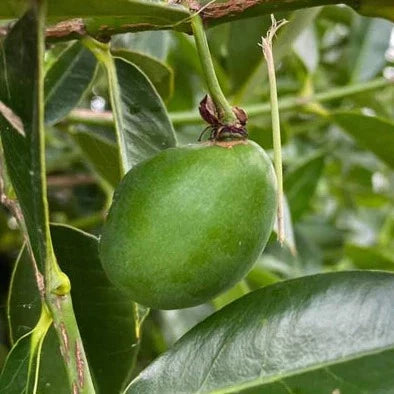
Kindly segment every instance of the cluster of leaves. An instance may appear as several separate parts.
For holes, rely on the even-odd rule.
[[[282,13],[290,22],[278,35],[275,48],[284,150],[287,241],[282,248],[273,237],[246,280],[205,306],[179,311],[147,311],[131,302],[110,284],[102,271],[97,252],[97,237],[116,186],[125,170],[163,149],[179,144],[195,142],[205,126],[195,111],[206,90],[197,53],[192,38],[176,31],[129,33],[112,37],[111,47],[88,39],[67,43],[50,44],[45,57],[45,156],[50,220],[52,240],[59,265],[71,280],[74,310],[96,388],[105,393],[119,392],[161,353],[166,352],[133,381],[126,392],[234,392],[285,393],[301,388],[303,393],[337,392],[352,393],[389,393],[393,386],[393,275],[368,272],[376,269],[390,271],[394,270],[394,151],[393,88],[382,73],[390,74],[390,36],[393,26],[389,21],[362,17],[346,7],[329,6]],[[37,367],[31,368],[31,333],[41,314],[41,301],[27,248],[17,252],[23,242],[9,211],[0,211],[1,294],[0,337],[0,369],[10,348],[14,346],[0,379],[0,392],[21,392],[36,371],[35,388],[40,393],[71,391],[53,325],[40,344]],[[20,61],[20,53],[12,49],[19,46],[27,58],[34,55],[35,37],[20,41],[32,27],[25,17],[2,42],[0,74],[0,99],[22,118],[28,138],[9,132],[3,119],[2,137],[9,175],[24,214],[32,247],[40,250],[40,216],[26,213],[42,210],[36,152],[29,149],[36,144],[33,114],[36,103],[33,63]],[[269,15],[218,25],[207,32],[220,84],[232,103],[248,110],[250,137],[270,152],[272,148],[266,67],[258,43],[270,24]],[[6,101],[7,88],[20,93],[17,100]],[[191,330],[173,347],[176,340],[208,315],[212,316]],[[336,272],[357,268],[366,272]],[[8,300],[6,293],[12,270]]]

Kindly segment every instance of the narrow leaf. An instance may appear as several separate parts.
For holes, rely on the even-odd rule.
[[[42,43],[39,39],[41,27],[38,21],[39,8],[35,7],[17,22],[4,41],[3,49],[0,53],[0,101],[18,117],[23,125],[24,135],[19,132],[5,117],[0,115],[0,131],[8,174],[20,203],[30,240],[33,252],[39,266],[43,267],[47,252],[47,237],[48,233],[45,191],[45,184],[43,178],[44,167],[43,160],[43,113],[42,86],[43,74],[42,60],[43,52]]]
[[[19,339],[19,340],[11,350],[8,356],[0,377],[0,393],[5,394],[18,394],[26,392],[29,373],[29,365],[31,341],[31,332]]]
[[[41,356],[42,345],[52,320],[47,311],[44,309],[35,328],[30,332],[21,337],[15,344],[8,355],[5,365],[0,376],[0,393],[14,394],[27,393],[36,393],[36,389],[38,385],[38,376],[40,365],[39,361]]]
[[[76,129],[70,132],[73,138],[79,146],[88,162],[90,163],[99,176],[100,176],[113,187],[116,187],[121,178],[119,160],[118,148],[114,142],[90,130],[82,130]]]
[[[301,393],[306,394],[326,393],[367,394],[382,393],[389,394],[394,384],[394,330],[394,275],[380,272],[342,272],[310,276],[278,283],[253,292],[227,306],[196,326],[177,342],[172,348],[157,359],[130,384],[126,393],[204,393],[208,392],[223,393],[236,392],[274,394]]]
[[[350,38],[348,58],[348,66],[351,83],[367,81],[376,76],[382,69],[386,62],[385,53],[389,46],[390,35],[394,25],[393,23],[380,19],[355,16]]]
[[[49,124],[53,124],[64,118],[78,103],[89,86],[95,74],[97,63],[95,56],[78,41],[65,50],[47,72],[45,78],[45,122]]]
[[[298,165],[292,168],[285,176],[284,183],[284,187],[290,208],[292,220],[298,220],[308,207],[313,196],[324,167],[324,156],[321,152],[303,161]]]

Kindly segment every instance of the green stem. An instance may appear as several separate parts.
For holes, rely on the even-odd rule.
[[[70,283],[67,275],[62,272],[57,262],[51,239],[49,224],[49,211],[47,198],[43,198],[44,211],[46,227],[45,229],[46,247],[45,270],[45,301],[51,314],[58,337],[63,346],[62,354],[65,368],[68,376],[72,392],[91,394],[95,393],[94,387],[87,360],[82,343],[77,322],[73,310],[70,292]],[[46,173],[44,128],[44,67],[45,39],[44,32],[46,20],[46,0],[36,0],[31,3],[36,9],[38,26],[37,27],[38,86],[36,99],[39,104],[37,120],[39,135],[39,161],[42,183],[42,195],[46,197]],[[30,254],[34,260],[34,256],[29,246]],[[42,309],[46,311],[45,304]],[[37,284],[41,289],[41,283]]]
[[[376,90],[390,85],[391,82],[383,78],[379,78],[374,80],[366,82],[340,87],[333,88],[327,91],[308,97],[290,96],[279,100],[279,111],[285,111],[294,110],[312,102],[325,102],[334,100],[364,92]],[[170,117],[173,123],[178,125],[201,123],[201,118],[197,112],[188,111],[170,112]],[[271,106],[270,103],[260,103],[243,106],[249,117],[249,118],[262,115],[269,114],[271,110]],[[84,116],[75,117],[75,121],[81,121]],[[110,124],[112,121],[107,116],[106,125]],[[96,123],[101,121],[105,122],[104,117],[101,119],[97,118]],[[85,120],[93,122],[93,118]],[[73,120],[73,112],[70,119]]]
[[[231,107],[223,93],[217,78],[214,68],[202,20],[200,16],[197,14],[191,18],[191,24],[199,57],[201,62],[202,68],[210,95],[214,102],[221,118],[224,123],[234,123],[237,119]]]
[[[312,102],[319,102],[321,103],[342,98],[364,92],[376,90],[390,85],[391,82],[383,78],[379,78],[371,81],[340,87],[333,88],[325,92],[319,93],[309,97],[290,96],[279,100],[278,104],[280,112],[287,111],[302,107]],[[71,112],[67,118],[67,122],[72,123],[81,123],[96,126],[113,126],[113,117],[111,112],[97,113],[83,109],[78,109]],[[173,112],[169,114],[171,121],[176,125],[183,125],[200,123],[202,121],[200,116],[197,112],[191,111],[180,111],[178,112]],[[271,110],[271,103],[254,104],[243,106],[248,114],[249,118],[262,115],[269,114]]]
[[[83,44],[96,56],[97,60],[103,64],[107,73],[111,106],[113,110],[114,123],[116,132],[117,144],[119,148],[119,158],[121,175],[124,176],[130,168],[127,153],[127,146],[124,137],[123,129],[124,129],[120,94],[117,73],[115,63],[113,57],[110,52],[110,46],[88,37],[83,39]]]

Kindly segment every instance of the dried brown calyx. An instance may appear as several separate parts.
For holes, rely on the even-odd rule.
[[[236,107],[232,108],[236,117],[235,121],[231,123],[223,122],[221,115],[219,113],[215,104],[210,96],[206,95],[200,103],[199,110],[201,117],[209,124],[200,135],[198,141],[200,141],[206,132],[210,131],[209,140],[221,141],[226,140],[243,139],[247,139],[248,135],[246,128],[246,124],[248,119],[246,112],[242,108]]]

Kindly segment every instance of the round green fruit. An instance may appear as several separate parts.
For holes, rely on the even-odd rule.
[[[103,266],[110,280],[120,288],[128,292],[134,301],[153,308],[166,309],[184,308],[203,303],[229,288],[245,276],[264,248],[272,230],[277,205],[276,194],[276,180],[272,165],[264,150],[253,142],[240,141],[190,145],[166,150],[136,166],[127,173],[116,191],[100,241],[100,253]]]

